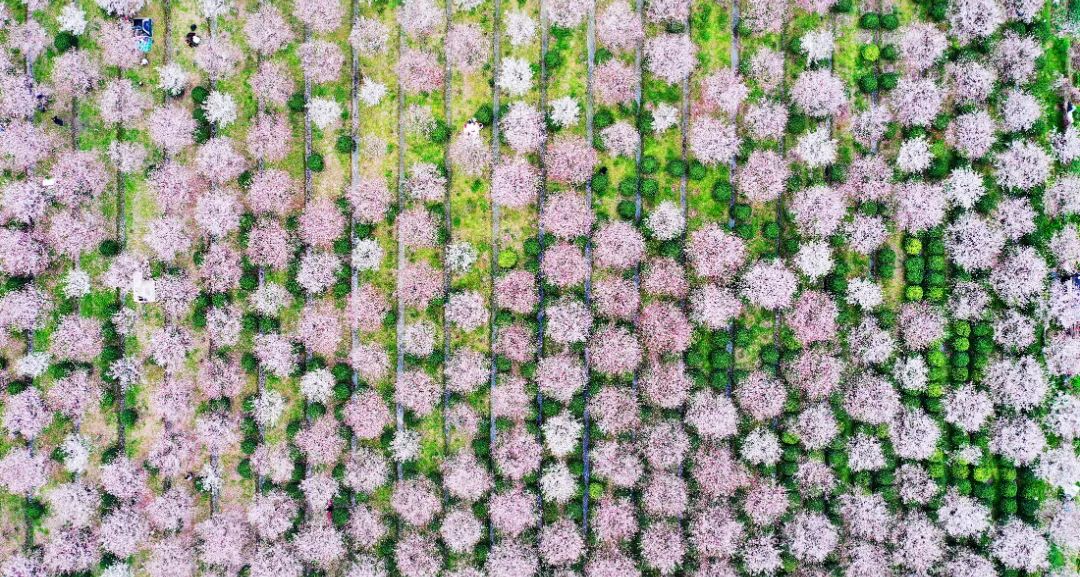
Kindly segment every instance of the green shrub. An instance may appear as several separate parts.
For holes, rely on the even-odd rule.
[[[730,183],[726,181],[720,180],[715,183],[712,189],[712,195],[713,199],[719,202],[729,202],[732,195],[732,187]]]
[[[126,427],[132,426],[137,422],[138,418],[138,413],[135,409],[131,408],[125,408],[120,414],[120,422]]]
[[[506,269],[513,268],[518,261],[518,255],[513,249],[504,249],[499,252],[498,259],[498,265],[502,268]]]
[[[541,251],[541,248],[539,240],[535,238],[529,238],[524,241],[523,246],[525,252],[527,256],[535,257],[539,255]]]
[[[892,44],[886,44],[881,50],[881,58],[887,61],[892,62],[898,59],[899,55],[899,51],[896,45]]]
[[[306,104],[303,93],[298,92],[292,95],[287,102],[287,106],[291,112],[299,113],[304,111]]]
[[[681,178],[686,172],[686,163],[680,159],[673,159],[668,161],[665,171],[671,176],[677,178]]]
[[[208,88],[200,85],[192,89],[191,96],[193,102],[200,106],[205,104],[209,96],[210,92]],[[301,94],[301,100],[303,98]]]
[[[432,129],[429,137],[432,142],[438,144],[444,144],[450,141],[451,132],[449,126],[441,118],[435,121],[435,125]]]
[[[880,88],[887,91],[894,89],[897,85],[899,78],[899,74],[895,72],[887,72],[880,75],[879,82]]]
[[[688,173],[688,178],[692,181],[699,181],[704,179],[707,173],[705,166],[700,162],[696,160],[692,160],[690,163]]]
[[[57,34],[54,39],[53,45],[57,52],[62,53],[72,48],[78,48],[78,38],[69,32],[64,31]]]
[[[311,171],[316,172],[321,172],[324,170],[325,166],[324,160],[322,155],[316,152],[314,152],[309,155],[307,159],[308,167]]]
[[[194,139],[197,144],[203,144],[209,140],[212,133],[210,123],[203,121],[205,122],[197,122]]]
[[[659,190],[659,184],[656,179],[649,178],[641,180],[641,193],[643,198],[650,201],[654,199]]]
[[[752,218],[752,209],[750,205],[742,203],[737,203],[732,210],[732,218],[738,223],[746,223]]]
[[[858,84],[861,91],[868,94],[875,92],[879,88],[879,84],[877,76],[872,71],[859,77]]]
[[[481,125],[490,126],[494,120],[494,113],[493,108],[490,103],[485,103],[477,109],[473,116]]]
[[[906,254],[911,255],[918,255],[922,253],[922,242],[918,238],[910,237],[904,241],[904,250]]]
[[[551,50],[545,54],[545,62],[549,71],[557,69],[561,66],[565,59],[564,58],[559,50]]]
[[[860,54],[864,60],[872,63],[877,61],[881,55],[881,50],[876,44],[868,44],[861,47]]]
[[[335,148],[339,153],[346,154],[352,153],[356,148],[355,142],[351,136],[342,134],[338,137],[335,143]]]
[[[617,206],[617,211],[620,217],[625,220],[633,220],[636,215],[636,206],[634,202],[627,200],[620,200]]]
[[[591,185],[593,192],[601,196],[610,190],[610,179],[607,173],[607,171],[603,169],[594,174]]]
[[[118,242],[112,239],[106,239],[99,244],[99,253],[106,257],[112,257],[120,253],[121,248]]]
[[[948,4],[948,0],[934,0],[928,11],[928,15],[932,20],[940,22],[945,20],[947,16]]]
[[[899,25],[899,19],[896,13],[889,13],[883,15],[880,19],[880,24],[882,28],[888,31],[893,31],[897,29]]]
[[[594,128],[598,131],[608,127],[615,123],[615,119],[613,114],[608,108],[600,108],[593,117],[594,123]]]
[[[779,237],[780,233],[780,228],[777,222],[768,222],[763,226],[762,231],[762,235],[766,238],[771,240],[775,240]]]
[[[874,30],[878,29],[881,23],[878,14],[870,12],[861,15],[859,23],[861,27],[867,30]]]
[[[654,156],[646,155],[642,157],[640,165],[640,172],[643,174],[653,174],[660,169],[660,163]]]

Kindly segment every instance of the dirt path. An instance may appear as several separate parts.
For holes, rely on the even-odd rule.
[[[492,393],[497,385],[498,371],[495,348],[496,338],[496,318],[498,311],[496,304],[495,286],[498,268],[500,217],[499,205],[489,200],[491,211],[491,221],[490,225],[492,262],[489,268],[491,288],[489,304],[489,342],[490,360],[488,405],[489,447],[495,447],[497,426],[495,420],[492,416]],[[500,161],[500,134],[499,130],[500,110],[500,93],[497,82],[492,82],[492,108],[493,112],[492,129],[492,168],[496,167]],[[501,66],[501,0],[493,0],[493,32],[492,36],[493,70],[497,74]],[[488,522],[488,538],[490,546],[495,544],[494,526]],[[495,468],[492,451],[488,451],[488,468],[494,472]]]
[[[596,44],[595,33],[596,2],[589,2],[587,32],[586,125],[586,140],[591,145],[594,141],[594,98],[593,93]],[[582,508],[582,529],[584,534],[588,535],[590,498],[589,487],[591,473],[589,453],[590,441],[588,422],[589,388],[587,383],[583,390],[584,408],[583,422],[587,425],[583,428],[582,443],[583,475]],[[585,241],[585,256],[588,266],[584,288],[585,306],[591,310],[593,265],[592,260],[592,233]],[[592,174],[586,183],[587,206],[593,206]],[[587,375],[591,365],[589,346],[584,349],[584,365]]]
[[[397,114],[398,188],[398,212],[403,212],[405,208],[405,160],[406,140],[404,132],[404,116],[405,98],[400,76],[397,76]],[[405,324],[405,305],[399,294],[397,298],[397,309],[395,342],[401,342]],[[398,276],[406,265],[405,250],[405,245],[400,235],[396,235],[397,239],[396,270]],[[401,433],[405,429],[403,405],[395,400],[396,430]],[[404,373],[404,350],[399,345],[396,349],[396,375],[399,381]],[[398,36],[397,57],[400,62],[403,46],[405,42],[405,33],[398,24]],[[396,475],[399,482],[403,477],[403,468],[401,462],[396,462]]]

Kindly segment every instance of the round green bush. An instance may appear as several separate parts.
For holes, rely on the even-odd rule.
[[[549,71],[557,69],[561,66],[565,59],[564,58],[559,50],[550,50],[545,56],[545,62]]]
[[[932,20],[940,22],[945,20],[947,16],[948,6],[948,0],[935,0],[931,5],[928,11],[928,15]]]
[[[524,241],[523,246],[526,255],[531,257],[535,257],[539,255],[541,250],[541,246],[539,240],[535,238],[529,238]]]
[[[910,237],[904,240],[904,250],[907,255],[920,255],[922,252],[922,242],[918,238]]]
[[[605,168],[594,174],[591,184],[593,192],[601,196],[605,195],[610,190],[610,178]]]
[[[307,160],[309,169],[314,172],[321,172],[325,167],[323,156],[317,152],[313,152],[313,153],[309,155]]]
[[[450,129],[446,122],[440,119],[435,122],[435,125],[430,132],[429,138],[433,143],[442,144],[449,142],[450,138]]]
[[[290,111],[297,113],[303,112],[305,108],[306,104],[303,93],[298,92],[292,95],[287,102],[287,106]]]
[[[499,252],[497,261],[500,268],[507,269],[513,268],[518,263],[518,255],[513,249],[504,249]]]
[[[688,173],[688,178],[693,181],[700,181],[704,179],[707,173],[705,166],[700,162],[696,160],[691,160]]]
[[[195,142],[198,144],[203,144],[210,139],[212,132],[210,124],[204,121],[205,122],[197,122],[196,129],[194,136]]]
[[[762,234],[766,239],[774,240],[778,238],[780,234],[780,228],[777,222],[768,222],[763,226],[762,230]]]
[[[877,61],[881,55],[881,50],[876,44],[868,44],[861,47],[860,54],[864,60],[872,63]]]
[[[891,90],[896,87],[899,79],[899,74],[895,72],[888,72],[882,74],[879,79],[879,84],[882,90]]]
[[[742,203],[738,203],[732,209],[732,218],[738,223],[746,223],[752,218],[752,209],[750,205]]]
[[[69,32],[64,31],[57,34],[54,39],[53,45],[57,52],[62,53],[72,48],[78,48],[78,38]]]
[[[793,114],[789,117],[788,124],[788,129],[789,133],[796,135],[800,134],[806,130],[808,125],[808,120],[804,115],[798,114]]]
[[[721,180],[715,183],[712,189],[712,195],[713,199],[719,202],[729,202],[732,196],[732,187],[729,182]]]
[[[485,103],[477,109],[473,116],[477,121],[483,125],[487,126],[492,124],[494,120],[494,113],[493,108],[490,103]]]
[[[138,413],[135,409],[131,408],[126,408],[121,412],[120,417],[120,422],[126,427],[133,426],[137,422],[138,418]]]
[[[872,71],[859,77],[858,82],[859,87],[862,92],[867,94],[875,92],[879,87],[879,82],[877,77]]]
[[[888,13],[881,16],[880,20],[880,24],[882,28],[888,31],[893,31],[897,29],[899,25],[899,19],[896,13]]]
[[[874,30],[878,29],[881,23],[878,14],[870,12],[861,15],[859,23],[861,27],[867,30]]]
[[[593,117],[594,123],[594,128],[598,131],[608,127],[615,123],[615,119],[613,114],[608,108],[600,108]]]
[[[686,163],[679,159],[671,159],[666,166],[666,171],[671,177],[680,178],[686,173]]]
[[[339,153],[346,154],[352,153],[356,148],[355,142],[351,136],[342,134],[338,137],[335,144],[335,148]]]
[[[624,220],[633,220],[636,215],[636,206],[634,202],[627,200],[620,200],[617,206],[617,211],[620,217]]]
[[[191,90],[191,97],[193,101],[200,106],[204,105],[208,98],[210,93],[209,89],[204,86],[197,86]]]
[[[106,257],[112,257],[120,253],[121,248],[118,242],[112,239],[106,239],[99,244],[99,253]]]
[[[25,501],[25,513],[28,518],[34,521],[41,519],[45,513],[45,507],[41,502],[32,498]]]
[[[880,57],[888,62],[892,62],[898,59],[899,55],[899,51],[897,46],[893,44],[886,44],[881,50]]]
[[[660,161],[654,157],[649,155],[646,155],[642,157],[640,165],[640,172],[644,174],[653,174],[660,169]]]
[[[656,179],[649,178],[641,180],[641,193],[643,198],[650,201],[654,199],[659,190],[659,184]]]

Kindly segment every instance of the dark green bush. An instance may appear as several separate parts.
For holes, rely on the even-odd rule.
[[[298,92],[292,95],[287,102],[287,105],[290,111],[297,113],[303,112],[305,108],[306,104],[303,93]]]
[[[78,38],[69,32],[61,32],[54,37],[53,45],[57,52],[62,53],[72,48],[78,48]]]
[[[356,148],[355,142],[351,136],[343,134],[338,137],[335,144],[335,148],[339,153],[346,154],[352,153]]]
[[[653,174],[660,169],[660,161],[652,156],[646,155],[642,157],[640,165],[640,172],[643,174]]]
[[[450,141],[451,132],[449,127],[443,119],[438,119],[431,131],[429,137],[432,142],[438,144],[444,144]]]
[[[613,114],[608,108],[600,108],[594,116],[594,128],[598,131],[608,127],[615,123],[615,119]]]
[[[641,193],[643,198],[650,201],[654,199],[659,189],[659,184],[657,180],[650,178],[641,180]]]
[[[121,248],[118,242],[112,239],[106,239],[100,243],[99,248],[100,254],[106,257],[112,257],[120,253]]]
[[[689,179],[693,181],[699,181],[704,179],[707,173],[705,166],[700,162],[696,160],[692,160],[690,163],[688,174]]]
[[[858,82],[861,91],[867,94],[872,93],[879,89],[879,84],[877,76],[872,71],[859,77]]]
[[[191,98],[196,104],[200,106],[204,105],[208,98],[210,93],[209,89],[204,86],[197,86],[191,90]],[[301,100],[303,98],[301,94]]]
[[[729,202],[732,195],[732,187],[730,183],[721,179],[715,183],[712,189],[712,193],[713,199],[719,202]]]
[[[473,116],[481,125],[490,126],[494,120],[494,111],[492,105],[489,103],[485,103],[477,109]]]
[[[592,181],[592,190],[599,195],[603,195],[610,190],[610,179],[606,171],[603,169],[594,174]]]
[[[668,161],[665,170],[671,177],[680,178],[686,173],[686,163],[680,159],[673,159]]]

